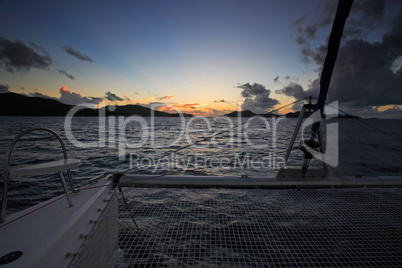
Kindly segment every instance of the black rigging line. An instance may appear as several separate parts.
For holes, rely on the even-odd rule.
[[[190,147],[204,141],[211,139],[216,136],[224,133],[234,129],[242,126],[247,123],[247,121],[240,124],[238,124],[235,126],[231,127],[219,132],[213,134],[209,136],[198,140],[194,142],[187,145],[181,147],[173,151],[170,151],[163,155],[161,158],[163,158],[170,155],[172,153],[176,153],[180,151]],[[266,114],[267,115],[287,107],[296,103],[304,100],[309,98],[311,97],[307,97],[300,99],[293,102],[280,107],[271,111]],[[136,167],[133,167],[120,172],[123,173],[123,174],[135,168]]]
[[[113,188],[114,190],[116,186],[117,187],[122,197],[125,207],[131,218],[137,229],[138,230],[140,230],[134,217],[133,213],[132,213],[127,201],[127,200],[124,195],[120,185],[120,177],[123,176],[123,173],[114,173],[110,178],[113,182]]]
[[[402,139],[387,132],[359,118],[357,118],[350,114],[342,110],[327,103],[324,103],[327,105],[343,113],[360,122],[367,125],[368,126],[389,136],[397,140],[402,141]]]
[[[174,151],[175,152],[177,152],[192,146],[204,141],[208,140],[218,135],[222,134],[231,130],[239,127],[242,126],[248,122],[244,122],[242,123],[237,125],[230,128],[224,130],[220,132],[214,133],[213,135],[200,139],[195,142],[188,145],[182,147]],[[310,97],[306,97],[301,99],[300,99],[286,105],[271,111],[266,114],[271,114],[276,111],[280,110],[286,107],[294,104],[298,102],[306,99]]]

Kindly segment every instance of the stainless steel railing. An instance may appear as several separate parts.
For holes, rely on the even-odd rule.
[[[64,159],[67,161],[68,157],[65,144],[61,137],[57,133],[52,130],[45,128],[34,128],[22,132],[12,141],[7,151],[5,163],[4,181],[3,186],[2,207],[0,219],[0,223],[5,221],[5,215],[7,206],[8,186],[10,179],[10,168],[12,151],[15,145],[21,137],[31,132],[38,131],[45,131],[50,133],[57,138],[62,148],[63,152]],[[69,182],[72,192],[78,192],[78,189],[75,188],[73,182],[71,172],[69,168],[64,169],[63,166],[59,166],[57,172],[61,181],[69,206],[72,208],[73,204],[62,173],[63,169],[67,171]],[[76,167],[80,164],[79,160],[76,161]]]

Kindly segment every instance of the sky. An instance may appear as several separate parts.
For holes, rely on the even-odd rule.
[[[310,95],[318,97],[320,72],[325,58],[327,39],[330,33],[337,6],[336,0],[282,0],[278,1],[258,0],[195,0],[99,1],[51,0],[22,1],[0,0],[0,93],[11,92],[32,96],[52,98],[68,104],[90,103],[104,105],[114,104],[118,105],[137,104],[169,112],[174,108],[199,116],[218,116],[240,109],[264,113]],[[362,117],[395,118],[402,119],[402,0],[355,0],[347,23],[328,95],[327,102],[338,101],[342,110]],[[301,108],[296,105],[280,111],[285,113]]]

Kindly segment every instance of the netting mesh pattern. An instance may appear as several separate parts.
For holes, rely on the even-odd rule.
[[[111,199],[108,202],[99,219],[93,223],[94,227],[89,234],[81,239],[85,239],[83,244],[69,267],[114,267],[116,263],[118,263],[120,257],[118,247],[118,220],[117,222],[118,214],[118,197],[114,192]]]
[[[346,266],[375,267],[402,267],[402,189],[388,188],[373,188],[278,190],[178,189],[151,189],[132,188],[123,190],[130,208],[119,200],[119,250],[120,258],[115,267],[332,267]],[[131,218],[132,214],[138,225],[138,230]]]

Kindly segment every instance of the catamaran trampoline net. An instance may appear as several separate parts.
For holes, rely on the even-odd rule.
[[[366,188],[294,189],[272,190],[266,189],[244,190],[222,189],[197,189],[125,188],[123,192],[127,203],[119,196],[119,226],[118,257],[114,267],[326,267],[331,266],[392,267],[402,267],[402,189],[394,188]]]

